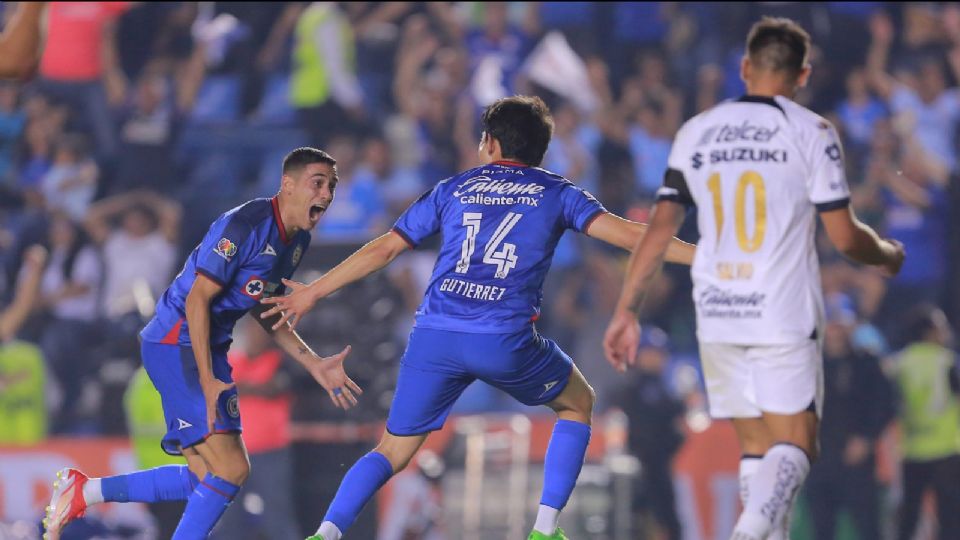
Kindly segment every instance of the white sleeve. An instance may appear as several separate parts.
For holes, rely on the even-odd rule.
[[[657,201],[667,200],[679,203],[689,207],[695,204],[692,194],[687,183],[685,171],[688,167],[699,168],[703,163],[701,154],[697,153],[691,156],[687,149],[684,135],[690,131],[685,124],[678,132],[671,147],[667,163],[668,167],[664,174],[663,184],[658,190],[656,194]]]
[[[835,129],[828,121],[820,119],[808,145],[809,151],[807,158],[810,165],[810,176],[807,183],[809,200],[822,212],[849,206],[850,192],[845,175],[844,157],[839,137]]]

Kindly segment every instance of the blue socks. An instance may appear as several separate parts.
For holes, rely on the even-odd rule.
[[[168,465],[129,474],[101,478],[101,489],[104,501],[109,502],[139,502],[150,503],[162,501],[186,500],[194,490],[199,482],[196,476],[190,472],[187,466]]]
[[[171,540],[205,540],[241,487],[208,473],[188,498],[186,509]]]
[[[343,533],[352,525],[367,502],[390,478],[393,474],[392,466],[385,456],[377,452],[370,452],[356,462],[346,474],[323,520],[331,522]]]
[[[544,467],[544,486],[540,504],[560,510],[564,508],[573,490],[582,467],[591,434],[591,429],[589,425],[573,421],[560,419],[556,423],[546,453]]]

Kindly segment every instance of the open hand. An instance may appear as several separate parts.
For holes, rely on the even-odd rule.
[[[316,301],[307,285],[291,280],[283,279],[282,283],[290,289],[290,294],[286,296],[267,297],[261,300],[261,304],[272,304],[273,307],[263,312],[260,316],[263,320],[280,314],[280,319],[271,327],[275,331],[279,330],[287,321],[291,330],[295,328],[301,317],[311,309]]]
[[[314,378],[327,392],[334,405],[345,410],[357,404],[357,396],[362,394],[361,388],[351,379],[347,375],[343,366],[344,361],[352,348],[348,345],[338,354],[328,357],[316,357],[314,362],[307,365],[307,369]]]

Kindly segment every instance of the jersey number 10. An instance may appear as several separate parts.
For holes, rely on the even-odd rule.
[[[503,242],[508,233],[513,229],[522,217],[519,213],[509,212],[500,222],[484,249],[483,263],[497,265],[495,277],[501,279],[506,278],[510,270],[517,266],[516,244]],[[464,274],[469,270],[471,256],[474,254],[476,237],[479,233],[483,215],[476,212],[465,212],[463,216],[463,226],[467,229],[465,238],[462,244],[461,257],[457,263],[455,270],[457,273]]]
[[[734,222],[738,246],[745,252],[749,253],[757,251],[763,243],[766,225],[766,202],[765,187],[762,176],[753,171],[746,171],[740,177],[736,187],[734,213]],[[718,243],[720,238],[724,219],[720,174],[715,172],[710,175],[707,184],[713,198],[715,221]],[[746,191],[748,187],[752,187],[754,191],[754,204],[755,214],[753,235],[748,236],[746,218]]]

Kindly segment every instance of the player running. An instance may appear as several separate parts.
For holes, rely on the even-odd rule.
[[[263,300],[276,305],[263,316],[280,314],[293,324],[321,298],[384,267],[401,253],[442,231],[443,245],[401,363],[395,396],[381,443],[348,471],[314,539],[337,540],[352,524],[365,504],[390,477],[404,468],[431,431],[441,429],[453,404],[469,384],[478,379],[503,390],[525,405],[546,405],[556,411],[558,418],[546,455],[544,491],[532,539],[565,539],[557,524],[559,513],[569,498],[582,465],[589,438],[594,392],[572,361],[554,342],[538,335],[533,323],[539,316],[543,282],[555,248],[565,230],[572,229],[628,250],[646,227],[608,213],[594,197],[562,177],[538,168],[552,136],[553,123],[546,105],[539,98],[517,96],[499,100],[485,110],[478,154],[483,165],[438,183],[408,208],[390,232],[372,241],[309,286],[285,281],[294,290],[290,296]],[[690,264],[694,247],[674,239],[667,260]]]
[[[269,331],[284,351],[301,363],[327,392],[336,406],[346,409],[354,405],[360,389],[346,374],[342,366],[350,347],[327,359],[316,355],[293,330],[255,316],[267,309],[258,303],[262,297],[284,292],[281,279],[292,276],[310,242],[310,232],[333,201],[337,180],[336,161],[325,152],[311,148],[297,148],[284,158],[280,191],[273,199],[256,199],[223,214],[215,221],[158,303],[156,314],[141,333],[143,364],[161,396],[168,431],[160,444],[167,453],[186,457],[186,466],[165,466],[115,477],[89,478],[75,468],[60,470],[47,514],[45,538],[58,538],[65,524],[83,515],[88,506],[102,502],[147,502],[187,500],[186,508],[173,538],[177,540],[205,539],[249,474],[249,461],[241,436],[241,419],[227,354],[234,325],[248,310]]]
[[[636,355],[639,333],[637,318],[642,299],[685,215],[685,206],[696,205],[700,239],[692,271],[701,357],[712,417],[732,418],[741,446],[740,481],[744,510],[735,526],[734,540],[787,539],[791,506],[817,452],[817,427],[822,405],[822,364],[820,344],[823,304],[815,244],[816,212],[834,246],[859,263],[879,266],[892,276],[898,272],[905,255],[900,243],[880,239],[873,230],[859,222],[851,209],[841,147],[835,130],[826,120],[788,99],[807,83],[811,69],[807,62],[810,45],[809,35],[792,20],[766,17],[751,28],[740,70],[749,95],[721,104],[689,120],[676,136],[649,230],[634,250],[617,309],[604,337],[605,352],[610,363],[621,365]]]

